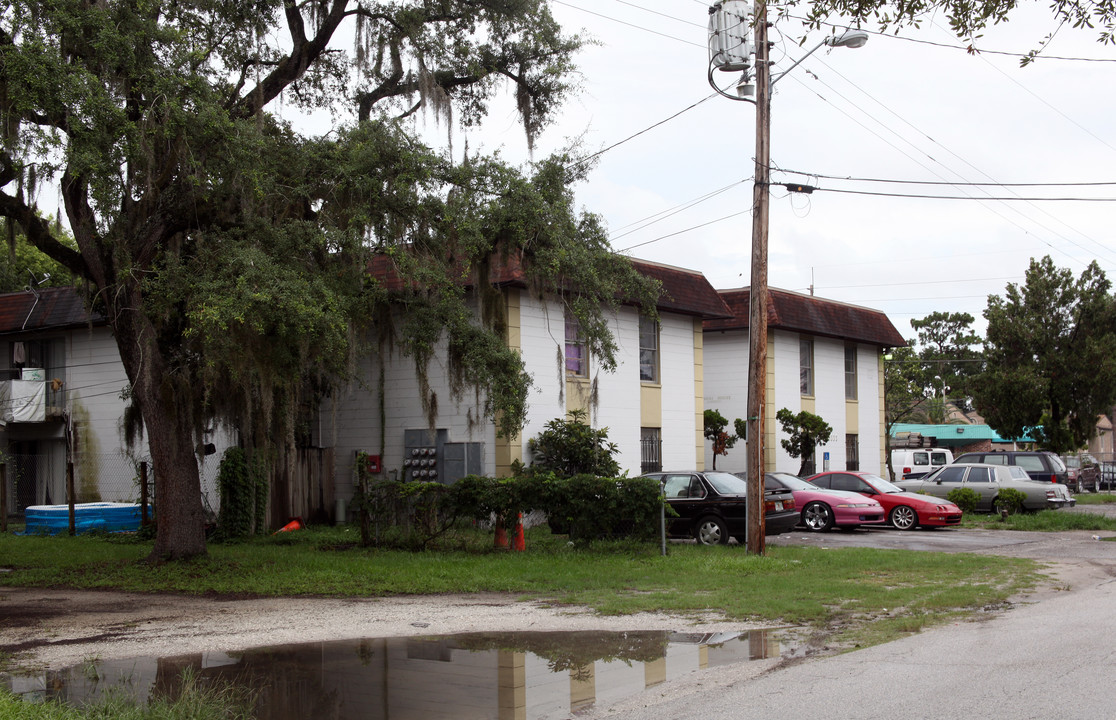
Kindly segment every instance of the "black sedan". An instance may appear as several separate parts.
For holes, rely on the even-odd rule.
[[[747,486],[745,481],[729,473],[717,472],[684,471],[648,473],[643,476],[657,479],[662,484],[666,501],[679,517],[668,518],[667,534],[673,537],[692,537],[705,545],[725,544],[731,536],[743,545],[746,535],[746,504]],[[799,519],[793,497],[789,492],[765,489],[765,535],[773,535],[787,532],[794,528]]]

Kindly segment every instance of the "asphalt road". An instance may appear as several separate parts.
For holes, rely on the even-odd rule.
[[[679,688],[652,693],[592,715],[639,720],[732,718],[741,720],[782,718],[888,720],[899,718],[1032,719],[1098,719],[1116,716],[1116,542],[1094,539],[1094,533],[1035,533],[951,530],[905,532],[883,530],[819,534],[796,532],[768,539],[771,545],[815,545],[829,548],[850,545],[988,553],[1048,560],[1057,583],[988,619],[954,623],[886,644],[840,655],[785,662],[759,670],[745,666],[723,668]]]

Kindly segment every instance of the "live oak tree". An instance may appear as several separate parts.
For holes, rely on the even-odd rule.
[[[493,262],[522,265],[534,292],[558,291],[578,318],[586,345],[608,368],[614,347],[603,312],[622,298],[650,302],[656,290],[609,250],[598,219],[574,212],[570,187],[587,169],[561,155],[518,170],[489,157],[455,156],[423,145],[414,122],[423,112],[466,127],[481,123],[496,92],[510,86],[529,141],[548,125],[571,86],[572,57],[582,40],[562,34],[543,0],[288,0],[11,0],[0,9],[0,210],[12,238],[19,234],[78,277],[112,329],[127,376],[131,417],[141,419],[153,463],[159,514],[152,559],[185,558],[206,552],[196,452],[202,431],[218,420],[235,428],[249,448],[288,443],[298,414],[351,372],[367,326],[375,348],[400,348],[423,372],[439,342],[446,347],[454,392],[476,389],[484,411],[508,434],[523,424],[529,380],[517,355],[505,346],[502,309],[487,281]],[[386,255],[397,283],[387,286],[366,273],[371,254]],[[59,202],[75,246],[65,244],[46,218]],[[282,114],[312,113],[324,127],[291,124]],[[432,415],[438,399],[424,387],[422,404]]]
[[[1069,269],[1057,268],[1049,256],[1037,261],[1032,259],[1022,285],[1008,284],[1004,296],[990,296],[984,315],[988,322],[985,346],[986,369],[971,386],[977,407],[990,426],[1006,437],[1021,437],[1030,431],[1042,447],[1057,452],[1073,451],[1085,446],[1094,432],[1098,414],[1107,412],[1116,400],[1116,301],[1111,292],[1111,283],[1095,261],[1089,264],[1078,278]]]

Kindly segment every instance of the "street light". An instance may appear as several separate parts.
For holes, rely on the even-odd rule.
[[[936,375],[934,379],[940,382],[942,393],[941,392],[942,404],[942,424],[947,424],[946,401],[946,394],[949,389],[949,387],[945,385],[944,379],[940,375]]]
[[[751,263],[749,322],[749,352],[747,418],[747,552],[762,555],[765,551],[765,533],[763,509],[764,453],[768,294],[767,271],[769,209],[770,128],[771,86],[822,46],[859,48],[866,43],[868,36],[864,31],[851,30],[838,37],[828,37],[785,71],[772,78],[770,70],[767,12],[767,0],[757,0],[753,14],[743,0],[725,0],[710,7],[709,81],[719,93],[731,99],[753,102],[756,106],[756,141]],[[729,71],[744,71],[735,96],[721,91],[712,81],[713,68]],[[754,46],[749,43],[745,31],[750,13],[753,17]],[[749,72],[753,65],[747,56],[754,49],[755,86],[749,82]],[[754,90],[754,101],[744,95]]]

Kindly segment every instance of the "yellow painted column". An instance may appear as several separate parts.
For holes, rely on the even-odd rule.
[[[514,437],[508,438],[496,437],[494,450],[495,464],[495,476],[500,477],[506,477],[511,475],[512,464],[517,461],[522,462],[523,458],[523,446],[521,436],[517,433]],[[504,288],[506,307],[506,341],[509,348],[522,352],[520,290],[512,288]]]
[[[525,653],[502,650],[498,652],[498,720],[526,720],[526,686]]]

